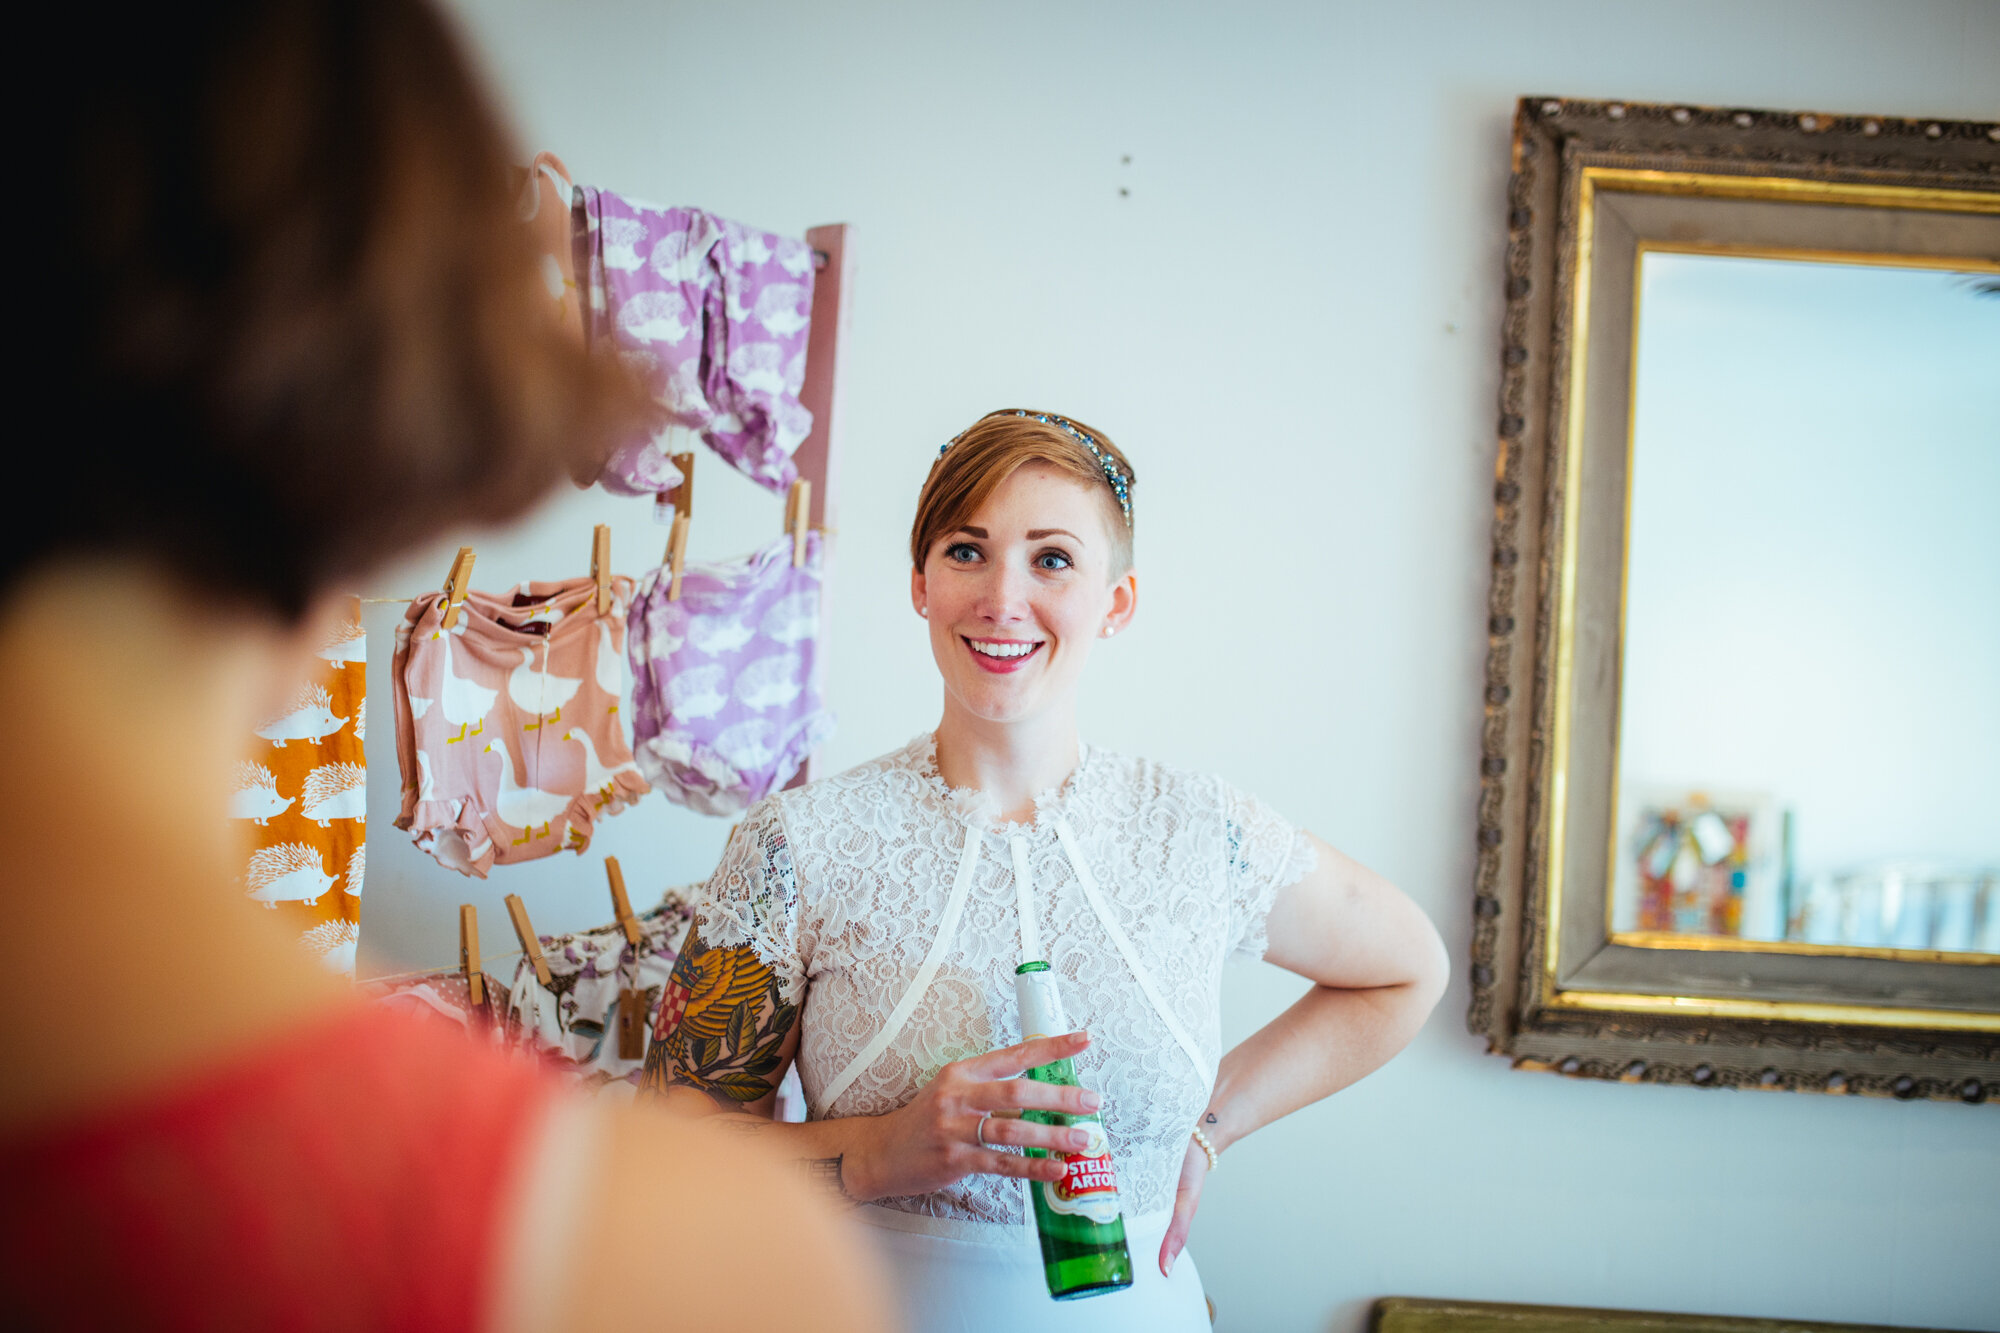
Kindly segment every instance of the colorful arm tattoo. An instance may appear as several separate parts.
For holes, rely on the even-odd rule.
[[[798,1007],[781,1001],[777,978],[749,945],[715,949],[701,941],[698,926],[691,927],[662,999],[644,1069],[642,1089],[653,1091],[685,1086],[704,1092],[727,1110],[760,1100],[774,1092],[786,1062],[785,1046],[798,1018]]]

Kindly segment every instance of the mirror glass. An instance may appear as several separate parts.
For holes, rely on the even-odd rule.
[[[1945,268],[1643,248],[1639,261],[1611,914],[1615,942],[1818,950],[1933,952],[1968,961],[2000,953],[2000,265]]]

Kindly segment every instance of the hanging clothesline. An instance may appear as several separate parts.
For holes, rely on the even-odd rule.
[[[382,604],[387,605],[407,605],[438,590],[430,589],[424,593],[406,597],[390,596],[357,596],[356,601],[362,605]],[[831,527],[819,524],[807,525],[807,530],[818,533],[831,540],[838,536],[837,530]],[[742,563],[750,558],[751,553],[741,554],[719,562],[723,564]]]
[[[440,978],[463,975],[461,969],[456,965],[424,967],[409,971],[354,979],[354,984],[358,986],[370,985],[414,978],[435,976]],[[487,963],[520,957],[524,951],[518,948],[486,956],[482,959],[481,971],[485,973]]]

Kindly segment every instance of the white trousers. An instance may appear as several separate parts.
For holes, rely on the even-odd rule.
[[[1128,1289],[1061,1303],[1049,1297],[1037,1236],[1033,1228],[937,1219],[865,1205],[855,1210],[886,1265],[907,1333],[1181,1333],[1211,1333],[1203,1288],[1191,1253],[1181,1253],[1169,1278],[1160,1276],[1158,1254],[1170,1215],[1126,1220],[1134,1277]]]

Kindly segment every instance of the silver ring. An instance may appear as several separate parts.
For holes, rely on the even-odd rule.
[[[984,1126],[993,1114],[989,1111],[984,1111],[975,1129],[975,1140],[981,1147],[992,1147],[996,1145],[988,1144],[983,1136]]]

